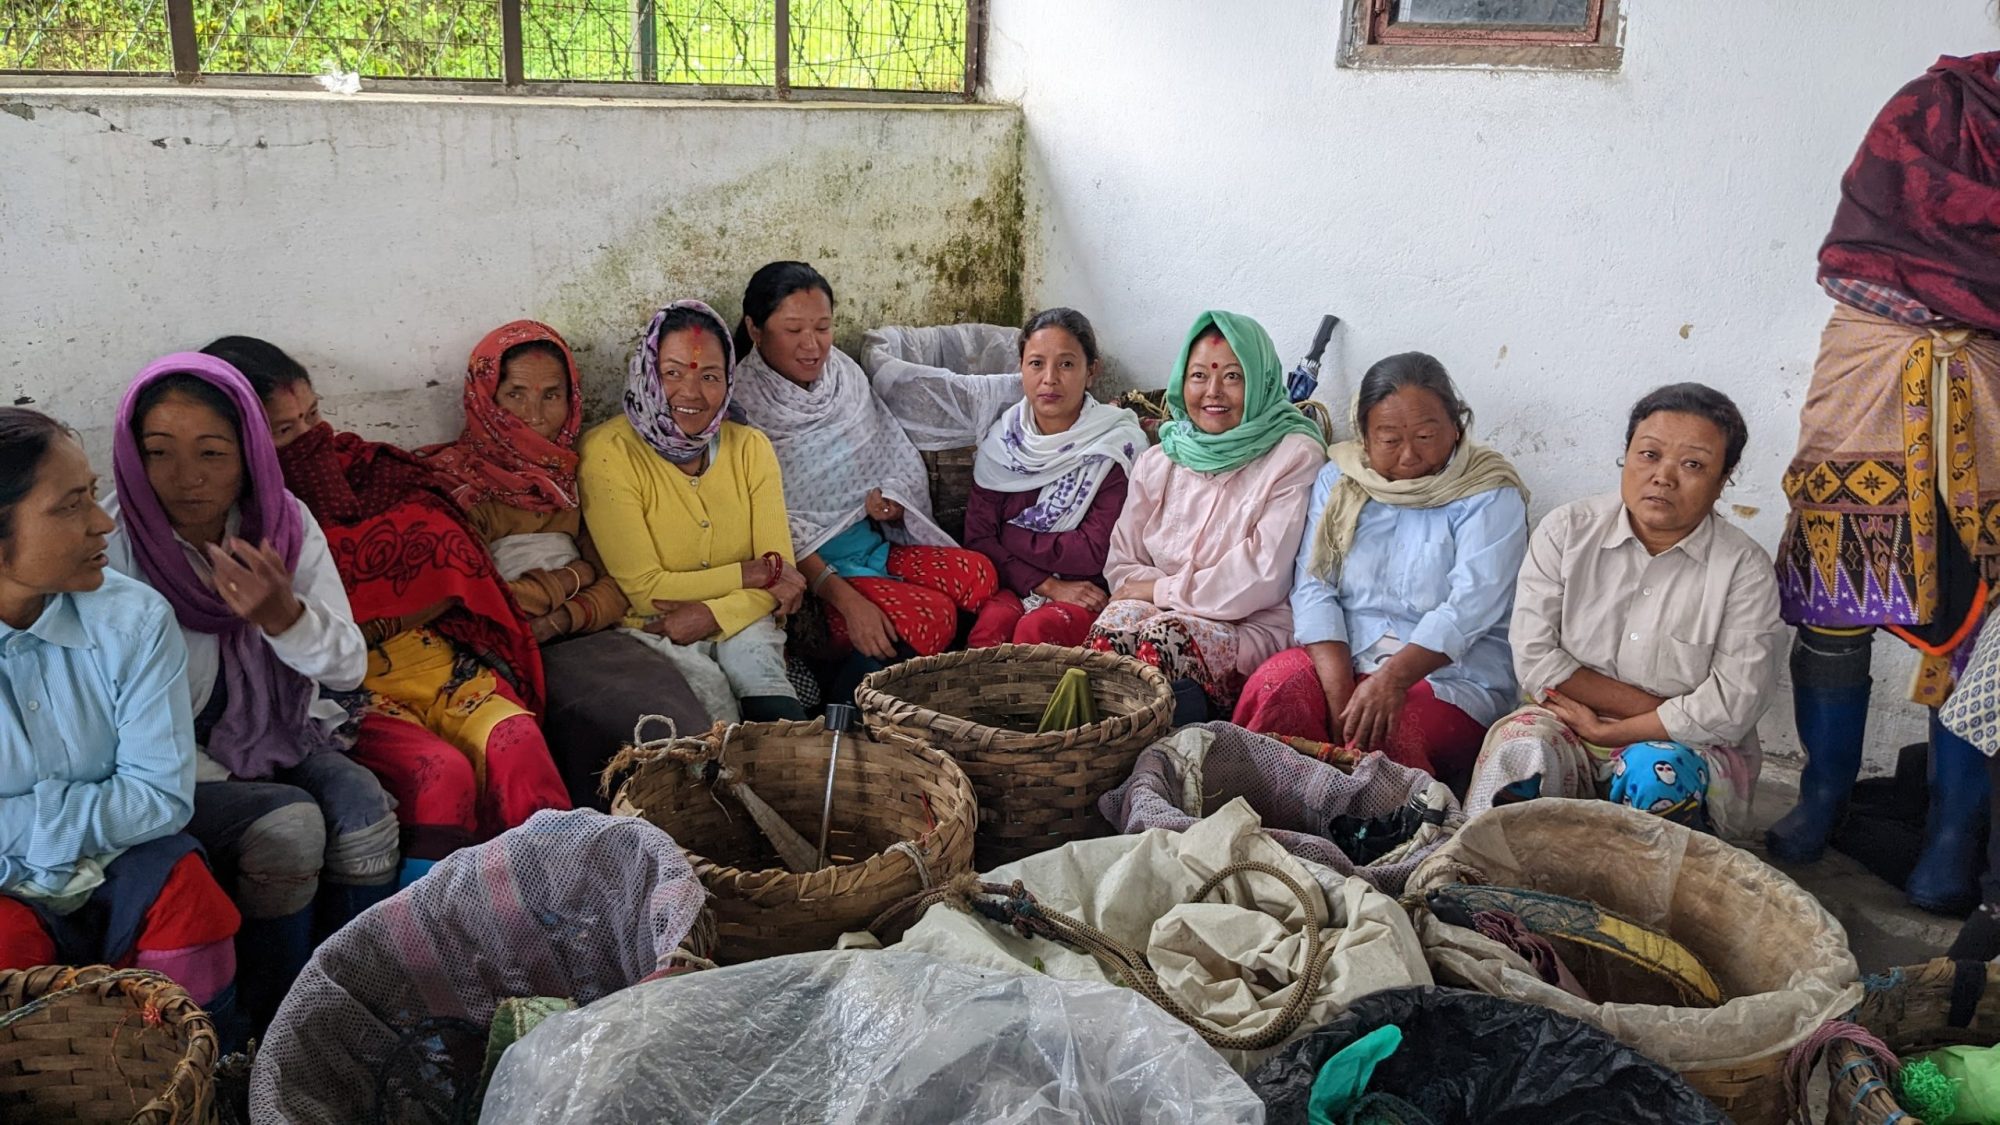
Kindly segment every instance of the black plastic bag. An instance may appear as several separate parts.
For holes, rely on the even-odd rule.
[[[1267,1105],[1269,1125],[1305,1125],[1312,1086],[1324,1062],[1369,1032],[1393,1023],[1404,1033],[1400,1048],[1375,1069],[1366,1091],[1390,1094],[1407,1102],[1436,1125],[1470,1125],[1494,1122],[1533,1122],[1537,1125],[1670,1122],[1680,1125],[1728,1125],[1728,1117],[1674,1074],[1600,1029],[1552,1010],[1465,990],[1427,987],[1384,990],[1361,998],[1334,1022],[1287,1046],[1248,1076],[1252,1089]]]

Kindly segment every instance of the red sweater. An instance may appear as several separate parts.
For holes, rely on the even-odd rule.
[[[1124,470],[1114,466],[1099,488],[1082,523],[1072,531],[1056,533],[1035,532],[1007,522],[1034,504],[1040,491],[998,492],[973,484],[966,509],[964,545],[987,556],[994,563],[1003,586],[1024,598],[1048,578],[1089,581],[1104,587],[1103,575],[1111,533],[1125,503],[1128,481]]]

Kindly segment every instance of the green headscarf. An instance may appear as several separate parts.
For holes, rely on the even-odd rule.
[[[1307,434],[1319,442],[1321,435],[1317,425],[1289,401],[1282,366],[1270,337],[1260,324],[1249,317],[1225,311],[1205,311],[1196,318],[1186,338],[1168,387],[1167,399],[1170,421],[1160,429],[1160,441],[1167,457],[1179,465],[1207,474],[1234,470],[1264,455],[1289,433]],[[1242,421],[1234,428],[1222,434],[1209,434],[1193,425],[1182,393],[1190,354],[1196,339],[1212,325],[1217,326],[1243,366],[1245,397]]]

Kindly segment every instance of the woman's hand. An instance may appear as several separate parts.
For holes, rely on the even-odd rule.
[[[1108,596],[1098,585],[1089,582],[1066,580],[1050,577],[1035,587],[1035,593],[1051,601],[1077,606],[1094,613],[1102,610],[1108,602]]]
[[[567,602],[549,613],[531,619],[529,623],[532,636],[538,645],[544,645],[571,632],[574,627],[574,619]]]
[[[1110,594],[1111,600],[1135,600],[1153,604],[1156,581],[1152,580],[1143,581],[1126,581]]]
[[[708,639],[720,630],[709,606],[701,602],[682,602],[656,599],[652,602],[657,614],[645,622],[644,631],[667,638],[676,645],[689,645]]]
[[[1601,746],[1615,745],[1619,742],[1614,722],[1600,717],[1590,708],[1553,690],[1546,693],[1542,704],[1584,741]]]
[[[1378,672],[1355,685],[1341,715],[1341,736],[1346,743],[1364,751],[1385,748],[1407,696],[1408,688],[1395,677]]]
[[[239,538],[230,537],[221,544],[206,547],[216,591],[233,613],[262,630],[268,636],[276,636],[288,630],[304,612],[304,607],[292,590],[292,576],[281,557],[266,541],[254,546]]]
[[[841,616],[853,647],[864,655],[880,660],[896,659],[895,643],[900,639],[894,626],[886,614],[857,590],[842,583],[843,590],[833,607]]]
[[[869,492],[866,499],[866,509],[868,517],[876,522],[889,523],[901,520],[906,512],[903,506],[885,496],[881,488],[876,488]]]
[[[777,600],[777,611],[779,615],[788,616],[797,612],[809,585],[803,574],[791,564],[785,563],[777,583],[768,590]]]
[[[743,561],[740,565],[741,573],[741,588],[761,590],[770,586],[773,565],[766,557],[761,556]]]

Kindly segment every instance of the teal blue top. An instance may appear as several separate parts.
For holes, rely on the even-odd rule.
[[[864,577],[891,578],[887,568],[890,545],[871,521],[864,519],[836,535],[820,547],[818,554],[822,561],[834,566],[838,574],[847,578]]]

